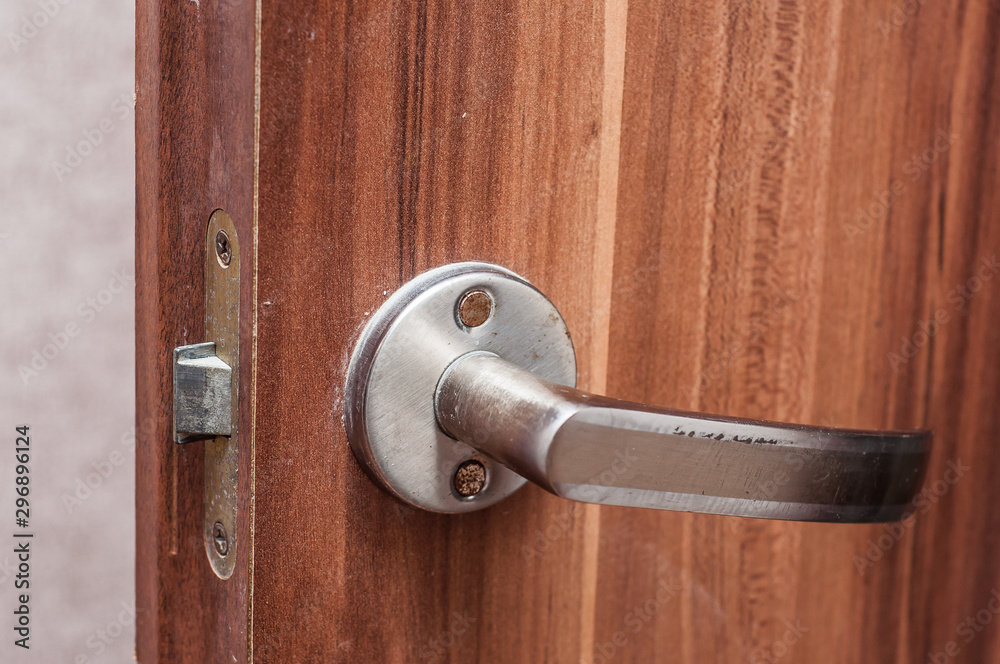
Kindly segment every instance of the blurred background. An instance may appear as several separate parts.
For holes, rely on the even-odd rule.
[[[0,112],[3,150],[0,154],[0,322],[0,574],[0,662],[118,663],[132,661],[134,634],[134,95],[134,3],[130,0],[5,0],[0,6]],[[33,533],[30,579],[31,647],[27,652],[13,645],[16,560],[14,541],[15,426],[31,426],[31,506],[29,532]]]

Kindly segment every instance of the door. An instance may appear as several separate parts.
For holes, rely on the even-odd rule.
[[[1000,460],[996,445],[1000,358],[998,307],[1000,87],[996,86],[1000,11],[986,0],[963,3],[623,2],[168,2],[140,0],[137,32],[137,514],[138,658],[140,662],[986,662],[1000,658],[1000,569],[995,563],[1000,514],[988,506]],[[529,486],[483,512],[447,516],[408,508],[375,486],[352,456],[343,424],[346,373],[352,349],[367,319],[398,288],[426,269],[471,259],[498,264],[525,276],[557,306],[574,338],[580,388],[612,397],[697,411],[825,426],[935,430],[931,459],[911,517],[898,524],[846,525],[782,522],[574,503]],[[218,208],[230,214],[239,238],[238,464],[232,577],[220,579],[208,562],[203,526],[205,446],[173,443],[171,352],[205,339],[205,232]]]

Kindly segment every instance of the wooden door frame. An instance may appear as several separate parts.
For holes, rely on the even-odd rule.
[[[221,661],[250,662],[249,616],[252,597],[252,486],[254,375],[253,331],[255,323],[256,128],[257,5],[254,1],[184,2],[137,1],[136,58],[136,354],[137,421],[136,514],[137,657],[140,662],[199,662],[212,652]],[[170,363],[174,347],[205,341],[204,238],[210,215],[219,207],[233,217],[241,245],[241,348],[240,363],[239,542],[234,576],[225,582],[218,579],[208,564],[202,539],[203,451],[201,444],[176,445],[172,441],[172,388]]]

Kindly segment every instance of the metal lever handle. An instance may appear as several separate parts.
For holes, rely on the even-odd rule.
[[[444,513],[465,512],[491,506],[530,481],[562,497],[586,502],[753,517],[817,521],[870,522],[903,519],[921,485],[932,439],[930,432],[850,431],[711,416],[664,409],[587,394],[575,388],[575,354],[567,326],[551,302],[518,275],[492,264],[462,263],[434,269],[405,284],[374,313],[361,334],[350,363],[345,391],[345,423],[351,448],[362,467],[377,484],[411,506]]]
[[[552,493],[570,499],[593,503],[778,519],[861,522],[903,519],[921,482],[929,446],[929,433],[836,430],[711,416],[651,407],[594,395],[547,381],[489,352],[471,352],[452,362],[442,377],[436,395],[436,417],[446,433],[474,447]]]

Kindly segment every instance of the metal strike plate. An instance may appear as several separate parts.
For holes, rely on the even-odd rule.
[[[174,382],[174,441],[183,444],[210,437],[232,435],[232,368],[217,357],[215,341],[175,348],[174,353],[173,378]]]
[[[205,287],[206,337],[208,342],[176,348],[174,352],[174,440],[180,444],[204,439],[204,508],[203,535],[207,556],[214,571],[222,579],[228,579],[234,571],[237,547],[238,469],[238,428],[240,255],[238,236],[232,219],[224,210],[216,210],[210,218],[205,239]]]

